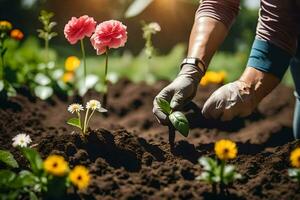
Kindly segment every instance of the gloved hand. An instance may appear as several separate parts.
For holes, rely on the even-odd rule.
[[[244,117],[250,115],[256,107],[259,102],[255,94],[255,88],[252,86],[242,81],[239,80],[234,82],[224,85],[214,92],[206,102],[202,110],[202,114],[207,118],[221,119],[222,121],[226,121],[230,120],[235,117]]]
[[[199,69],[201,68],[191,65],[184,65],[181,70],[176,79],[162,90],[155,98],[153,102],[153,112],[159,122],[164,125],[168,125],[169,120],[167,116],[162,111],[162,110],[157,103],[157,98],[161,98],[171,103],[170,104],[170,105],[173,110],[177,110],[181,108],[184,104],[191,100],[196,94],[197,89],[200,80],[203,75],[203,72]]]

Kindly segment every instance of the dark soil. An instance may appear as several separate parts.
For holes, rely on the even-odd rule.
[[[236,119],[230,122],[222,122],[207,120],[203,118],[200,111],[206,99],[219,86],[213,85],[199,89],[198,94],[193,103],[186,106],[185,110],[192,127],[189,137],[185,138],[177,134],[175,148],[171,154],[168,142],[168,129],[158,124],[152,114],[152,102],[154,97],[167,83],[162,81],[153,86],[148,86],[144,84],[133,84],[125,80],[110,88],[108,114],[107,118],[98,114],[91,123],[90,133],[85,142],[80,139],[76,130],[66,125],[65,121],[71,116],[66,110],[68,105],[73,102],[85,102],[93,98],[101,99],[98,93],[91,91],[83,99],[76,97],[65,99],[56,97],[46,102],[34,98],[24,91],[20,91],[20,95],[1,105],[0,114],[0,149],[10,149],[14,154],[18,154],[11,146],[11,138],[22,131],[29,134],[44,158],[50,154],[61,154],[69,161],[71,167],[78,164],[86,165],[90,169],[92,176],[92,182],[88,190],[79,194],[80,199],[129,199],[133,200],[144,199],[241,199],[266,199],[279,200],[300,199],[300,188],[298,184],[291,181],[287,174],[290,151],[297,146],[292,135],[292,119],[294,103],[293,90],[284,86],[280,86],[263,100],[254,114],[244,119]],[[237,166],[239,172],[243,174],[244,178],[230,186],[228,196],[214,194],[210,185],[193,180],[201,173],[201,168],[197,161],[200,156],[205,155],[213,156],[214,141],[223,138],[228,138],[238,142],[239,156],[233,163]],[[16,158],[25,166],[25,161],[20,157]]]

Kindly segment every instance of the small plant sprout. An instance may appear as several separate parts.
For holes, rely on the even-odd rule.
[[[212,184],[214,192],[216,192],[216,187],[215,189],[216,184],[219,184],[221,193],[222,192],[224,192],[224,186],[229,184],[238,179],[242,179],[242,175],[236,172],[236,169],[234,165],[231,165],[227,164],[226,166],[226,161],[236,158],[238,151],[235,143],[229,140],[223,140],[225,139],[218,141],[215,143],[215,148],[214,148],[216,155],[219,160],[219,161],[211,158],[203,156],[198,160],[200,164],[203,168],[203,171],[200,176],[196,177],[196,180],[203,181],[208,182],[206,183]]]
[[[44,40],[45,50],[45,63],[48,64],[49,60],[49,44],[50,40],[56,36],[57,36],[57,33],[52,31],[52,30],[57,24],[56,22],[52,21],[51,20],[52,17],[53,19],[54,13],[45,11],[46,10],[42,10],[40,13],[39,20],[43,25],[43,27],[42,29],[38,29],[37,32],[39,33],[38,37],[42,38]]]
[[[95,111],[103,113],[103,112],[107,112],[107,110],[103,108],[100,102],[96,100],[91,100],[87,102],[86,107],[86,111],[84,119],[82,119],[81,115],[81,111],[84,111],[83,105],[75,103],[70,105],[69,104],[68,111],[73,114],[77,114],[77,118],[72,118],[67,121],[67,124],[74,126],[80,129],[82,133],[83,136],[86,135],[87,129],[89,125],[89,123]]]
[[[143,29],[142,27],[143,33],[143,37],[145,40],[146,41],[145,46],[145,52],[148,58],[151,59],[155,51],[155,49],[152,42],[152,36],[156,34],[156,33],[161,31],[161,29],[160,25],[156,22],[152,22],[148,24],[147,24],[143,22]]]
[[[32,141],[29,135],[25,134],[26,133],[22,133],[17,135],[12,139],[13,143],[13,147],[19,147],[23,148],[28,146]]]
[[[291,152],[290,156],[290,160],[291,164],[293,167],[293,168],[288,169],[288,174],[292,179],[294,181],[298,181],[296,182],[300,183],[300,148],[297,148]]]
[[[156,100],[158,104],[162,110],[168,117],[173,126],[173,127],[171,127],[170,126],[169,135],[169,141],[172,148],[174,145],[175,136],[174,133],[173,128],[174,127],[177,130],[185,137],[187,137],[189,133],[189,123],[187,119],[183,113],[178,111],[173,111],[170,106],[169,102],[161,98],[157,98]]]

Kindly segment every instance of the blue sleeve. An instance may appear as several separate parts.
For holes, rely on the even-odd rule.
[[[248,61],[247,66],[249,66],[257,69],[264,72],[270,73],[274,75],[280,79],[283,77],[289,65],[290,60],[293,56],[291,55],[279,47],[267,41],[259,40],[260,39],[255,39],[253,43],[250,55]]]

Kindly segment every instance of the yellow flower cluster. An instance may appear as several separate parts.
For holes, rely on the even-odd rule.
[[[293,167],[300,168],[300,148],[297,148],[291,152],[290,157],[291,164]]]
[[[79,58],[78,58],[75,56],[69,56],[65,61],[65,72],[62,77],[63,82],[67,83],[72,81],[74,78],[76,69],[80,66],[80,62]]]
[[[86,167],[79,165],[69,172],[69,168],[68,164],[62,156],[56,155],[50,155],[50,156],[46,158],[43,164],[44,168],[45,171],[50,174],[56,176],[64,176],[68,174],[66,173],[69,173],[68,177],[72,184],[79,188],[81,190],[87,188],[90,182],[90,177],[88,169]]]
[[[224,71],[215,72],[213,71],[207,71],[205,75],[202,78],[200,82],[200,85],[205,86],[211,83],[218,84],[223,83],[226,77],[227,73]]]
[[[10,22],[3,20],[1,21],[0,22],[0,31],[10,31],[12,28],[12,24]]]
[[[223,139],[221,140],[220,140],[215,143],[215,148],[214,146],[215,152],[216,154],[219,159],[223,160],[227,160],[236,158],[238,151],[235,143],[229,140]]]

